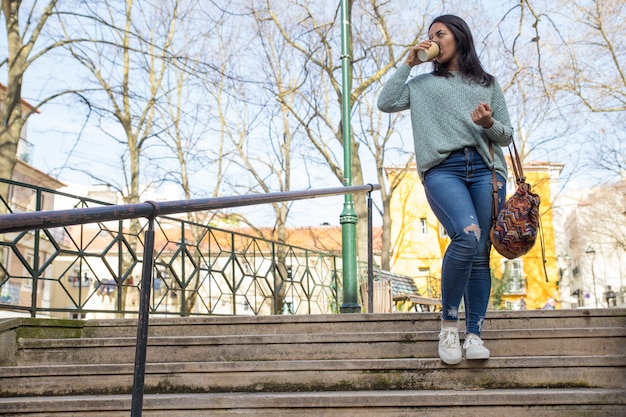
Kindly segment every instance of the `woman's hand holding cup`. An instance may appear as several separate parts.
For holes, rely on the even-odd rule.
[[[409,53],[405,62],[412,67],[422,63],[431,61],[438,56],[440,51],[437,43],[433,41],[429,40],[425,40],[410,49]]]

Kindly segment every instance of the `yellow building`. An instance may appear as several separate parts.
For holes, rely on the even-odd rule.
[[[441,262],[450,239],[430,208],[426,199],[424,189],[414,165],[407,171],[403,168],[386,168],[386,174],[391,184],[398,176],[403,176],[394,192],[391,202],[392,223],[391,228],[392,256],[391,269],[394,273],[413,277],[421,294],[440,298]],[[527,309],[541,309],[551,297],[558,299],[558,274],[552,203],[555,185],[563,165],[539,162],[524,164],[524,171],[527,181],[541,198],[541,222],[543,229],[543,246],[539,239],[533,249],[526,255],[518,259],[508,260],[493,250],[491,259],[493,275],[495,279],[492,291],[492,300],[495,308],[520,309],[524,302]],[[510,196],[515,190],[514,179],[510,176],[507,191]],[[543,269],[544,259],[549,283]],[[503,291],[498,291],[500,284],[504,284]]]

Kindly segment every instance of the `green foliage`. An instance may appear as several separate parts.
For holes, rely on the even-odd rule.
[[[502,310],[502,298],[504,294],[508,291],[513,280],[513,277],[510,270],[510,267],[507,266],[504,271],[501,277],[497,277],[491,270],[491,280],[492,282],[491,297],[493,305],[496,310]]]

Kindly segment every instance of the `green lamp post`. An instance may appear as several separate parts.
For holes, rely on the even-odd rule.
[[[342,251],[343,273],[343,302],[340,308],[340,313],[361,313],[361,307],[358,302],[356,248],[356,226],[358,217],[354,208],[353,198],[351,194],[346,194],[344,198],[344,207],[339,219],[342,226]],[[344,186],[352,186],[352,136],[350,119],[351,103],[351,61],[350,20],[350,0],[341,0],[342,56],[342,132],[344,156]]]

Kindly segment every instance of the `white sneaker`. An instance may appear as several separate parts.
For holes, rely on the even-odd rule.
[[[476,334],[468,333],[465,339],[463,346],[463,350],[465,351],[465,355],[466,359],[471,360],[482,360],[489,359],[490,355],[490,351],[484,346],[484,342]]]
[[[438,355],[444,363],[452,365],[460,363],[462,359],[462,351],[459,339],[459,330],[455,327],[444,327],[439,334]]]

